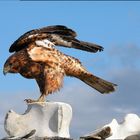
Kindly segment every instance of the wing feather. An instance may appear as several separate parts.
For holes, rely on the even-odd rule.
[[[53,26],[49,26],[39,29],[39,32],[42,33],[50,33],[55,34],[68,36],[75,37],[77,36],[76,32],[69,28],[65,26],[61,25],[57,25]]]
[[[53,26],[49,26],[38,29],[31,30],[27,32],[18,38],[11,46],[9,50],[9,52],[19,51],[24,48],[26,48],[28,44],[34,42],[36,40],[40,40],[48,38],[49,39],[50,34],[55,34],[69,36],[76,37],[76,32],[71,29],[70,29],[65,26],[59,25],[55,25]]]
[[[52,35],[53,42],[55,45],[64,46],[69,48],[73,48],[82,50],[90,52],[94,52],[94,53],[98,51],[103,51],[103,47],[99,45],[87,42],[81,41],[77,39],[67,36],[57,35]]]
[[[90,52],[94,52],[94,53],[98,51],[103,51],[103,47],[99,45],[87,42],[81,41],[80,41],[74,37],[76,37],[76,32],[71,29],[70,29],[65,26],[60,25],[57,25],[53,26],[48,26],[43,28],[32,30],[24,34],[15,41],[11,46],[9,50],[9,52],[19,51],[24,48],[28,47],[29,44],[34,42],[38,40],[44,40],[46,39],[50,41],[54,44],[58,46],[63,46],[65,47],[78,49]]]

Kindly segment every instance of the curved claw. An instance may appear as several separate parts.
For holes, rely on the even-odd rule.
[[[23,100],[27,103],[29,103],[38,102],[36,100],[28,99]]]

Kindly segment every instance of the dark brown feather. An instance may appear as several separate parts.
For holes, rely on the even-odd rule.
[[[77,36],[76,32],[69,28],[65,26],[61,25],[55,25],[53,26],[49,26],[42,28],[39,29],[39,32],[42,33],[48,33],[62,35],[68,36],[75,37]]]
[[[98,51],[103,51],[103,47],[102,46],[87,42],[77,40],[75,37],[76,37],[76,32],[75,32],[71,29],[70,29],[65,26],[59,25],[55,25],[57,26],[50,26],[38,29],[32,30],[24,34],[15,41],[11,46],[9,50],[9,52],[20,51],[20,50],[25,48],[28,47],[29,44],[35,42],[37,40],[42,40],[46,39],[50,41],[56,45],[61,46],[72,48],[78,49],[90,52],[94,52],[94,53]]]
[[[70,29],[65,26],[59,25],[56,25],[52,26],[48,26],[43,28],[37,29],[32,30],[27,32],[17,39],[11,46],[9,50],[9,52],[19,51],[24,48],[27,47],[28,44],[35,41],[36,40],[41,40],[47,38],[49,39],[49,35],[52,34],[63,35],[67,36],[76,37],[76,32],[75,32],[71,29]],[[29,37],[30,36],[32,37]]]
[[[50,41],[51,40],[53,44],[60,46],[68,47],[69,48],[73,48],[81,50],[95,53],[95,52],[99,51],[103,51],[103,47],[96,44],[91,43],[82,41],[79,40],[69,36],[66,36],[53,34],[49,36],[51,37]]]

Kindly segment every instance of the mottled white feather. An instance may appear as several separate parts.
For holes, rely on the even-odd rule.
[[[34,35],[29,35],[28,38],[32,38],[33,37],[38,36],[38,34],[32,34]]]
[[[35,41],[36,45],[41,46],[47,48],[53,48],[53,46],[55,46],[52,42],[46,39],[42,40],[39,40]]]

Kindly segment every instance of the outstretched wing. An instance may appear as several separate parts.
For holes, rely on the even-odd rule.
[[[92,43],[81,41],[80,41],[74,37],[76,37],[76,32],[71,29],[70,29],[65,26],[60,25],[56,25],[54,26],[50,26],[38,29],[32,30],[24,34],[14,42],[11,46],[9,50],[9,52],[20,51],[22,49],[27,47],[28,45],[29,44],[34,42],[38,40],[42,40],[46,39],[53,43],[55,45],[67,47],[72,48],[78,49],[90,52],[95,52],[104,50],[102,49],[104,48],[100,46]]]

